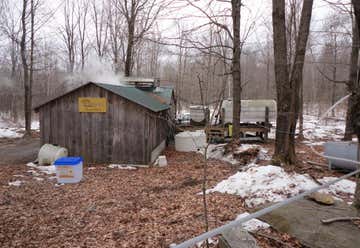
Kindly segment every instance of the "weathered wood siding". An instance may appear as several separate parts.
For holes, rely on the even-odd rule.
[[[68,149],[70,156],[74,156],[81,155],[87,163],[129,163],[140,164],[149,163],[152,150],[160,144],[167,136],[168,128],[164,113],[155,113],[141,106],[108,91],[93,84],[89,84],[65,95],[46,104],[39,108],[40,129],[41,141],[43,143],[57,144]],[[103,97],[107,99],[107,113],[78,113],[78,97]],[[164,118],[159,118],[162,114]]]

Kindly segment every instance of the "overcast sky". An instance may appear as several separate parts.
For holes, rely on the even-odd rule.
[[[196,24],[206,21],[206,18],[201,18],[201,12],[192,7],[185,7],[161,16],[158,21],[158,27],[162,32],[162,37],[172,37],[176,33],[177,25],[172,19],[181,18],[183,26],[186,28]],[[242,11],[242,17],[243,23],[255,22],[255,30],[254,35],[265,38],[263,35],[264,21],[271,25],[271,0],[243,0],[244,6],[245,6]],[[55,12],[54,16],[47,23],[47,25],[50,29],[50,31],[55,32],[55,36],[57,31],[56,27],[62,24],[63,13],[63,4],[64,0],[45,0],[45,8],[51,12]],[[321,27],[322,23],[328,16],[334,10],[329,6],[328,1],[320,0],[315,0],[314,5],[312,21],[312,28],[316,28]],[[220,12],[227,9],[230,7],[228,3],[219,3],[217,6],[216,11]],[[208,2],[208,1],[203,0],[199,1],[194,1],[195,4],[199,6]],[[348,0],[342,0],[343,3],[348,3]],[[18,3],[21,1],[13,0],[11,0]],[[255,36],[254,36],[250,40],[254,41]],[[336,2],[340,0],[332,0],[332,2]]]
[[[242,9],[242,29],[243,33],[248,29],[250,25],[254,24],[249,37],[246,41],[245,47],[254,48],[258,48],[265,45],[267,38],[271,34],[266,26],[271,27],[271,13],[272,9],[271,0],[243,0],[244,7]],[[175,20],[180,18],[182,29],[189,29],[197,25],[200,25],[208,20],[202,12],[191,6],[183,7],[184,4],[178,3],[179,4],[170,11],[164,12],[159,18],[157,22],[157,26],[163,38],[173,38],[178,37],[178,24]],[[41,12],[51,14],[41,22],[45,23],[40,31],[39,29],[38,35],[46,40],[50,45],[59,47],[62,43],[61,37],[59,32],[59,28],[63,23],[63,16],[64,0],[41,0],[43,4]],[[329,6],[328,0],[314,0],[313,12],[311,30],[322,30],[324,23],[329,19],[329,15],[337,10]],[[230,3],[220,2],[213,6],[212,10],[216,13],[226,13],[230,14]],[[194,0],[193,3],[205,9],[208,1],[204,0],[198,1]],[[10,0],[19,13],[21,8],[21,1],[17,0]],[[322,39],[321,34],[312,33],[313,36],[317,35],[316,40],[321,44],[320,40]],[[333,2],[350,3],[350,0],[330,0]],[[231,25],[230,19],[228,24]],[[100,2],[103,0],[95,0]]]

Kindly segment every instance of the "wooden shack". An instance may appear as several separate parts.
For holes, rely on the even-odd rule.
[[[56,144],[67,148],[71,156],[82,156],[87,163],[118,163],[147,164],[153,162],[165,147],[170,131],[170,122],[172,118],[173,89],[154,86],[118,85],[89,82],[62,95],[49,99],[34,109],[39,113],[41,143]]]

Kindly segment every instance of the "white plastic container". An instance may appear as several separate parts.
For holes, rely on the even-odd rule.
[[[206,135],[203,129],[191,132],[189,131],[182,132],[176,135],[175,136],[175,149],[176,151],[187,152],[198,151],[205,147],[206,145]]]
[[[58,183],[77,183],[81,181],[83,174],[83,159],[80,157],[64,157],[55,161],[54,166],[55,164],[56,170],[56,175]]]
[[[38,155],[38,160],[40,165],[50,165],[54,163],[57,159],[68,156],[68,152],[67,149],[59,146],[57,146],[50,144],[44,144],[40,149]]]
[[[167,166],[167,161],[166,156],[162,155],[158,157],[158,163],[159,167],[163,167]]]

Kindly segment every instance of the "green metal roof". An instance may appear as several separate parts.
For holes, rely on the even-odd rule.
[[[167,104],[170,105],[171,103],[173,91],[173,88],[171,87],[156,87],[156,89],[152,92],[155,94],[165,99]]]
[[[156,112],[162,111],[170,108],[170,104],[172,95],[172,88],[155,87],[157,88],[148,91],[139,89],[133,86],[118,85],[98,83],[93,83],[96,85],[109,91],[115,94],[125,98],[146,108]]]

